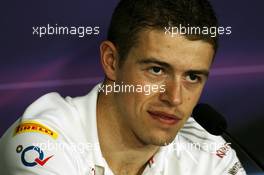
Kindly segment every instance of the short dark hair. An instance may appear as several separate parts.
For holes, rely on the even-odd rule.
[[[211,27],[217,27],[218,25],[217,19],[212,7],[208,0],[121,0],[118,4],[113,13],[108,33],[107,39],[113,43],[117,47],[119,58],[120,65],[122,64],[126,58],[130,50],[136,43],[138,38],[138,34],[145,29],[151,29],[164,30],[165,27],[170,26],[181,26]],[[212,37],[209,35],[200,34],[196,35],[185,35],[185,37],[191,40],[203,40],[208,42],[212,44],[216,53],[218,42],[218,36]]]

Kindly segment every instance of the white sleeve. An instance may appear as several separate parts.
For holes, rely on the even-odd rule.
[[[54,100],[61,101],[56,97],[55,99],[53,93],[52,98],[47,96],[41,98],[27,109],[23,117],[16,121],[7,131],[0,140],[0,173],[6,175],[75,175],[80,174],[78,168],[78,164],[75,159],[74,152],[69,149],[64,149],[63,145],[65,145],[67,139],[63,138],[64,132],[60,129],[56,128],[57,125],[47,119],[50,117],[55,117],[59,121],[58,116],[54,116],[57,112],[59,115],[63,115],[57,111],[56,106],[58,104],[54,104]],[[66,113],[69,112],[66,108]]]
[[[47,134],[44,134],[31,132],[14,135],[16,125],[20,125],[18,121],[14,126],[10,128],[0,141],[0,158],[1,156],[0,165],[1,173],[8,175],[43,175],[41,174],[50,175],[73,175],[78,174],[75,169],[75,164],[72,153],[69,150],[63,149],[58,145],[63,144],[63,142],[58,141],[53,138]]]

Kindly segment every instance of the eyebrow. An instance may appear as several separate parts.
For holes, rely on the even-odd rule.
[[[138,64],[157,64],[164,67],[168,68],[172,68],[170,64],[169,66],[169,64],[165,62],[159,61],[159,59],[155,58],[144,58],[142,59],[137,61]]]

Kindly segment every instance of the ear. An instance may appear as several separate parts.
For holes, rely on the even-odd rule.
[[[101,62],[103,69],[107,78],[113,81],[117,80],[116,79],[116,73],[118,66],[118,54],[117,49],[113,43],[109,41],[103,41],[100,46]]]

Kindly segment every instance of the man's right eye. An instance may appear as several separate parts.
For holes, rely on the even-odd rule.
[[[155,66],[148,69],[148,70],[151,74],[156,75],[162,75],[163,73],[163,68]]]

